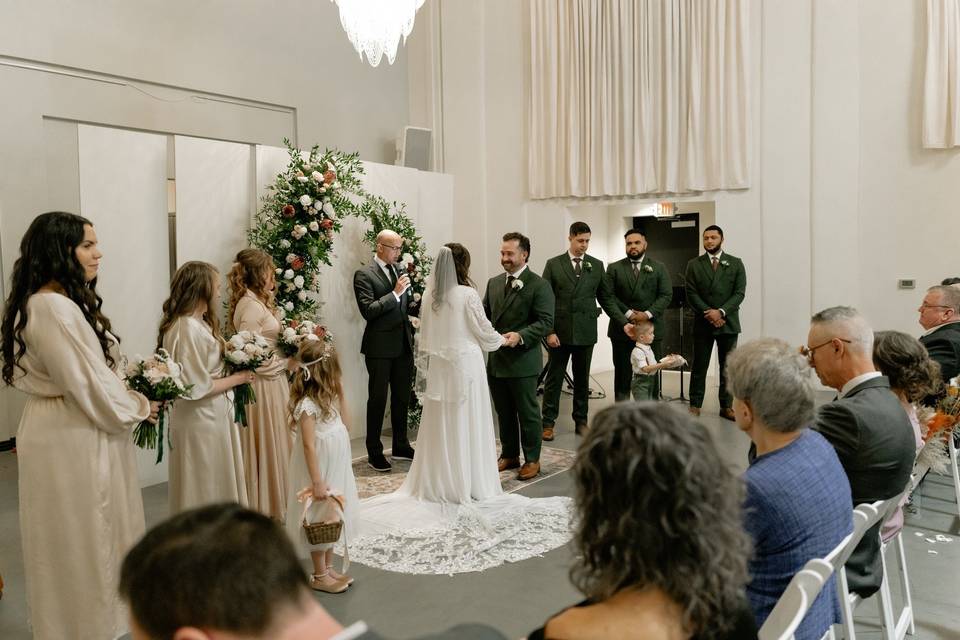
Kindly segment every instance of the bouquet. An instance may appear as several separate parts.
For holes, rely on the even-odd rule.
[[[142,394],[152,401],[159,401],[163,403],[158,415],[156,425],[146,420],[138,424],[133,433],[135,444],[141,448],[157,448],[157,463],[161,462],[163,457],[163,439],[168,409],[171,402],[179,398],[188,397],[193,385],[185,385],[181,377],[182,369],[180,365],[173,361],[166,350],[160,348],[157,353],[144,360],[141,356],[135,356],[134,361],[125,367],[125,376],[128,387]]]
[[[328,343],[332,341],[332,336],[324,326],[308,320],[304,321],[291,320],[281,331],[277,341],[277,347],[282,354],[287,357],[292,357],[297,354],[300,344],[304,339],[311,340],[322,340]]]
[[[923,435],[924,446],[918,455],[917,462],[918,466],[925,466],[934,472],[942,474],[946,473],[949,465],[949,440],[960,418],[960,389],[953,378],[946,386],[945,393],[938,401],[935,407],[917,407],[918,421],[927,431]]]
[[[227,367],[231,373],[247,370],[254,371],[274,354],[265,338],[261,335],[250,331],[240,331],[229,339],[226,345],[225,358]],[[253,387],[248,383],[244,383],[234,388],[234,421],[245,427],[248,426],[246,411],[246,405],[256,403],[256,397]]]

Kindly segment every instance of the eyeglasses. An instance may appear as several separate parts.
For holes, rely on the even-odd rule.
[[[925,302],[922,302],[920,308],[923,309],[932,308],[953,309],[953,307],[945,305],[935,305],[929,304]]]
[[[389,249],[395,250],[401,250],[403,245],[399,246],[394,246],[383,243],[378,243],[382,246]]]
[[[852,340],[841,338],[832,338],[824,342],[813,347],[809,347],[805,345],[800,347],[800,354],[808,359],[808,361],[812,363],[814,352],[818,349],[832,343],[835,339],[848,344],[852,344]]]

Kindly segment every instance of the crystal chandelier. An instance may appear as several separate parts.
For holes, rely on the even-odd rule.
[[[424,0],[332,0],[338,5],[341,23],[350,41],[358,52],[362,60],[365,53],[369,63],[376,68],[380,62],[385,53],[389,63],[393,64],[402,35],[404,42],[413,29],[416,11],[422,6]]]

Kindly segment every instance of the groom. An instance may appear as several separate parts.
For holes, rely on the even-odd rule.
[[[366,444],[369,466],[378,472],[390,472],[392,467],[383,454],[381,434],[388,393],[390,397],[392,433],[392,459],[413,460],[414,452],[407,438],[407,417],[413,365],[413,332],[408,316],[408,306],[411,300],[409,276],[399,274],[395,264],[401,255],[403,239],[392,230],[383,230],[376,236],[376,254],[372,263],[356,271],[354,278],[354,291],[360,313],[367,323],[363,334],[361,347],[369,377],[366,417]]]
[[[489,385],[499,424],[502,449],[498,471],[519,468],[518,480],[529,480],[537,476],[540,470],[541,430],[541,414],[537,396],[537,382],[542,366],[541,341],[552,327],[554,311],[554,295],[547,282],[529,269],[530,240],[516,232],[503,235],[500,260],[505,272],[488,280],[483,302],[486,314],[496,330],[505,336],[504,348],[490,353],[487,365]],[[525,461],[521,468],[519,459],[521,442]]]

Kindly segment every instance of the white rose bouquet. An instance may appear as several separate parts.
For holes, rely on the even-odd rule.
[[[232,373],[245,370],[254,371],[273,355],[273,351],[264,337],[260,334],[248,331],[240,331],[227,341],[225,352],[225,360],[228,370]],[[246,411],[246,405],[256,403],[256,396],[253,388],[248,382],[234,387],[234,421],[245,427],[248,426]]]
[[[292,357],[296,355],[303,340],[322,340],[326,342],[332,342],[332,336],[324,326],[308,320],[304,321],[291,320],[281,331],[277,341],[278,350],[287,357]]]
[[[125,368],[125,379],[128,387],[142,394],[152,401],[163,402],[155,424],[145,421],[138,424],[133,433],[135,444],[141,448],[157,449],[156,463],[162,462],[164,429],[170,404],[178,398],[188,397],[193,385],[184,384],[181,376],[182,372],[181,366],[172,360],[167,350],[161,349],[146,359],[138,355]]]

